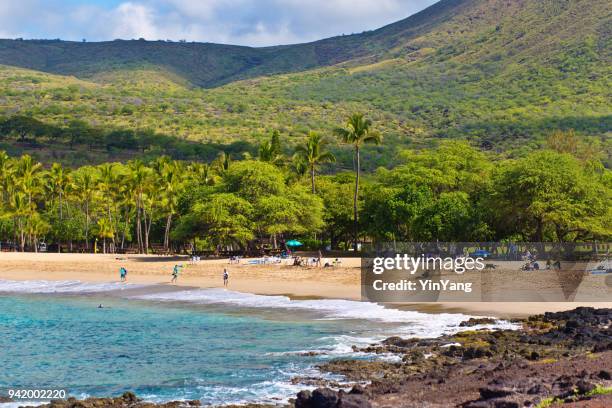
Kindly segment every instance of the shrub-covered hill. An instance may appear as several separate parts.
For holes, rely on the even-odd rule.
[[[428,32],[441,22],[447,20],[470,4],[472,0],[443,0],[432,7],[398,22],[373,31],[330,38],[309,43],[259,48],[207,43],[132,40],[128,41],[119,40],[103,42],[72,42],[56,40],[0,40],[0,64],[11,65],[64,75],[72,75],[82,78],[89,78],[112,71],[152,68],[172,73],[197,86],[212,87],[236,80],[270,74],[302,71],[308,69],[335,64],[357,58],[383,55],[420,34]]]
[[[609,160],[612,123],[612,43],[612,7],[607,0],[504,0],[444,0],[418,14],[372,32],[332,38],[308,44],[261,48],[238,47],[207,44],[125,41],[98,43],[77,43],[54,41],[0,41],[0,92],[0,116],[27,115],[60,127],[77,118],[95,126],[137,130],[148,129],[181,139],[227,144],[238,141],[256,144],[273,129],[280,129],[288,145],[296,144],[310,128],[328,133],[352,111],[366,111],[385,136],[385,146],[369,150],[371,165],[390,163],[398,146],[430,144],[438,138],[457,137],[470,139],[474,144],[515,155],[540,147],[544,139],[555,130],[573,129]],[[348,153],[343,162],[350,165]]]

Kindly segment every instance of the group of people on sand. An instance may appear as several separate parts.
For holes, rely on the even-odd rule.
[[[536,254],[532,254],[528,249],[522,257],[523,261],[527,262],[521,267],[521,270],[528,271],[537,271],[542,269],[537,259]],[[561,261],[557,260],[553,262],[549,257],[546,262],[545,270],[561,270]]]
[[[338,267],[343,265],[339,258],[335,258],[331,263],[327,260],[323,259],[321,251],[319,251],[318,256],[310,258],[303,258],[299,256],[293,257],[293,266],[305,266],[320,267],[318,268],[325,267],[325,268],[332,267]]]
[[[183,266],[176,264],[173,268],[172,274],[171,283],[177,283],[178,277]],[[127,282],[127,273],[128,273],[126,268],[122,266],[119,271],[120,275],[120,282]],[[229,274],[226,268],[224,268],[223,275],[223,281],[224,287],[227,287],[229,283]]]

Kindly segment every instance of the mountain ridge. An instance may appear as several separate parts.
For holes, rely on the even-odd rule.
[[[32,69],[50,73],[86,78],[106,70],[138,68],[149,63],[182,76],[196,86],[213,87],[237,80],[266,75],[295,72],[331,65],[374,54],[400,40],[392,35],[413,35],[443,19],[449,18],[449,12],[471,1],[467,0],[443,0],[434,5],[404,19],[374,30],[356,34],[337,36],[306,43],[261,47],[253,47],[225,44],[190,42],[147,41],[143,40],[120,40],[96,42],[83,42],[56,40],[0,40],[0,64]],[[194,65],[200,66],[199,70],[193,69]]]

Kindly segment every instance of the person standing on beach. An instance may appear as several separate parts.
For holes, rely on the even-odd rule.
[[[120,269],[120,276],[121,282],[125,282],[126,280],[127,275],[127,271],[125,267],[122,266]]]
[[[227,269],[224,268],[223,277],[224,287],[227,287],[229,282],[229,274],[227,270]]]
[[[176,283],[179,274],[179,270],[180,266],[179,265],[175,265],[173,269],[172,276],[171,284],[172,283]]]

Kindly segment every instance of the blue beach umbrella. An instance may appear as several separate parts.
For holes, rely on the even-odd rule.
[[[298,247],[303,245],[302,243],[296,240],[290,240],[286,242],[286,245],[289,247]]]

